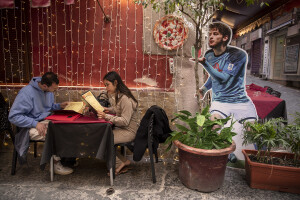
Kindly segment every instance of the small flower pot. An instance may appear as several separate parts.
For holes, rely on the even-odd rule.
[[[182,183],[188,188],[197,190],[203,192],[211,192],[217,190],[222,186],[224,179],[228,155],[234,151],[236,148],[234,141],[231,146],[227,148],[218,150],[217,149],[211,150],[199,149],[188,146],[176,140],[174,143],[179,149],[179,177]]]
[[[260,163],[251,161],[248,155],[252,154],[253,155],[257,155],[257,150],[247,150],[243,149],[242,151],[245,157],[246,178],[248,185],[252,188],[271,190],[294,193],[300,194],[300,168],[286,166],[282,166]],[[271,157],[288,158],[293,158],[294,154],[281,152],[271,152]]]

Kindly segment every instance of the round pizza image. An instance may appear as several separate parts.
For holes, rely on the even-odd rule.
[[[159,46],[160,47],[166,50],[173,50],[178,48],[183,45],[188,36],[188,28],[185,24],[182,18],[172,15],[166,15],[156,22],[156,23],[153,30],[153,36],[155,41]]]

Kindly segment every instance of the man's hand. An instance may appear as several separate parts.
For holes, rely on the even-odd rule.
[[[204,85],[203,87],[199,89],[199,96],[201,100],[203,99],[205,94],[206,94],[207,90],[207,89]]]
[[[38,130],[39,135],[44,136],[46,135],[47,129],[47,124],[45,124],[38,122],[36,126],[37,132]]]
[[[199,95],[200,99],[203,99],[204,97],[204,91],[201,87],[201,89],[199,89]]]
[[[97,113],[98,118],[100,119],[102,119],[100,118],[105,119],[105,117],[106,113],[102,111],[98,110]]]
[[[64,102],[60,103],[61,110],[62,109],[63,109],[70,103],[68,102]]]
[[[202,64],[204,64],[206,60],[205,57],[201,57],[203,58],[199,58],[198,61]]]

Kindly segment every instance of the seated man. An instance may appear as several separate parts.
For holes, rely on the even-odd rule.
[[[59,82],[57,75],[52,72],[47,72],[41,77],[34,77],[27,86],[21,89],[16,97],[14,102],[10,110],[9,117],[9,121],[16,126],[21,128],[19,132],[15,135],[15,147],[18,153],[21,162],[26,160],[26,154],[29,147],[29,140],[45,140],[45,136],[47,132],[48,122],[50,121],[44,120],[53,110],[57,110],[65,108],[69,102],[65,102],[58,104],[54,103],[54,96],[53,92],[57,90]],[[60,158],[54,155],[54,173],[62,175],[66,175],[72,173],[73,169],[62,166],[60,162]]]

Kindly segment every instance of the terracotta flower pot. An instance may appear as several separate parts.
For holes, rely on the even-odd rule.
[[[251,161],[248,155],[250,154],[254,155],[258,154],[256,150],[247,150],[243,149],[242,151],[245,157],[245,161],[246,177],[248,185],[252,188],[271,190],[286,192],[296,193],[300,194],[300,168],[283,166],[274,165],[254,162]],[[284,158],[293,158],[294,154],[281,152],[271,152],[271,156],[275,157]]]
[[[179,177],[182,183],[188,188],[197,190],[203,192],[211,192],[217,190],[222,186],[224,179],[228,155],[233,152],[236,148],[234,141],[230,147],[224,149],[216,150],[217,149],[211,150],[199,149],[188,146],[176,140],[174,143],[179,149]]]

